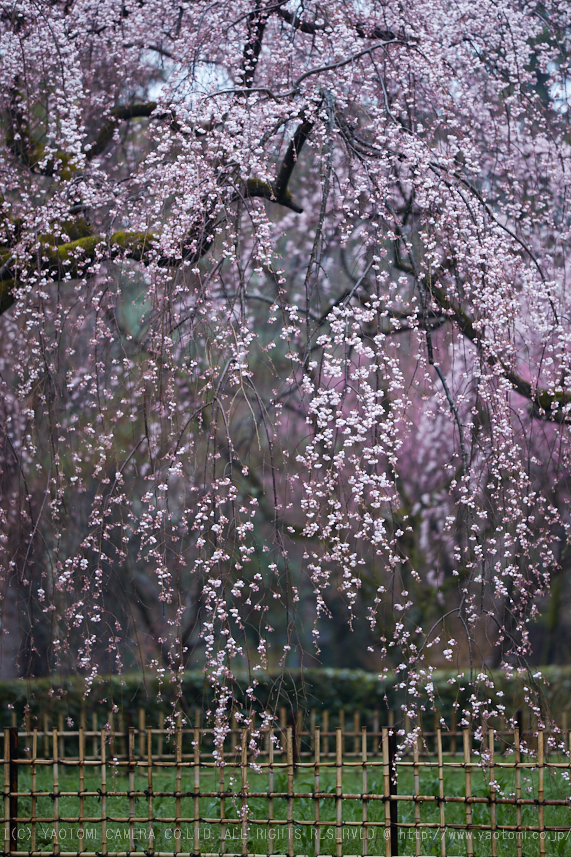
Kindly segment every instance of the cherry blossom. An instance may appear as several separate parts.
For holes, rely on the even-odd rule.
[[[381,678],[396,670],[410,716],[435,699],[432,672],[439,663],[469,670],[472,714],[488,718],[495,710],[485,686],[490,665],[529,675],[529,697],[542,713],[531,660],[530,630],[566,547],[571,399],[571,298],[567,289],[570,161],[567,91],[570,11],[565,3],[409,1],[401,4],[339,0],[124,1],[56,0],[49,5],[17,0],[2,7],[0,81],[2,107],[0,292],[1,576],[5,600],[16,592],[23,620],[20,673],[78,671],[89,689],[103,672],[144,667],[179,686],[187,665],[200,662],[216,692],[212,716],[221,749],[238,677],[246,674],[245,697],[255,708],[256,688],[269,669],[319,657],[323,634],[335,608],[352,629],[365,622],[369,653]]]

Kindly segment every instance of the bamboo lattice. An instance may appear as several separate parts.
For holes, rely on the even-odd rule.
[[[4,854],[14,857],[50,855],[96,857],[190,855],[247,855],[251,853],[288,857],[299,854],[381,856],[435,854],[444,857],[504,854],[499,842],[508,835],[516,856],[548,855],[551,842],[571,841],[571,806],[569,798],[570,759],[560,748],[569,749],[570,733],[539,733],[533,738],[490,728],[477,748],[470,729],[441,730],[440,725],[414,740],[399,758],[396,749],[396,729],[389,726],[364,728],[357,713],[348,732],[346,720],[333,729],[327,712],[318,728],[314,714],[307,732],[300,716],[289,727],[282,713],[280,725],[259,737],[257,752],[248,732],[234,722],[221,757],[216,758],[211,731],[197,723],[173,732],[147,725],[144,711],[139,712],[137,728],[109,718],[101,729],[94,713],[91,727],[65,728],[61,718],[53,729],[44,718],[43,729],[4,729]],[[558,783],[561,794],[546,793],[546,778]],[[497,782],[508,776],[514,780],[510,791]],[[547,817],[556,807],[559,813],[555,821]],[[514,817],[504,817],[507,806]]]

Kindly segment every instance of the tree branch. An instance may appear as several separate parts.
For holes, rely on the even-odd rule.
[[[289,24],[295,29],[307,34],[313,35],[326,29],[327,23],[319,24],[300,19],[297,14],[281,7],[277,11],[277,15]],[[398,38],[392,31],[384,29],[378,26],[370,27],[365,21],[359,21],[354,24],[357,35],[362,38],[392,40]]]
[[[105,123],[101,129],[94,144],[85,147],[85,152],[88,158],[91,159],[101,154],[106,148],[112,140],[114,132],[120,121],[124,121],[136,118],[149,118],[157,108],[156,102],[149,102],[147,103],[139,103],[119,106],[112,111],[110,117]]]
[[[262,45],[263,37],[264,32],[268,18],[268,13],[260,9],[260,0],[257,1],[255,10],[248,16],[248,39],[243,51],[242,68],[243,85],[247,88],[251,87],[255,73]]]
[[[294,168],[302,148],[309,136],[314,124],[311,120],[304,119],[302,123],[296,131],[289,145],[278,173],[275,185],[276,199],[278,202],[282,199],[286,198],[288,194],[288,184]]]
[[[149,252],[156,237],[152,232],[126,232],[122,230],[109,236],[93,235],[58,245],[43,243],[40,250],[40,269],[52,275],[60,277],[64,274],[69,274],[74,278],[82,275],[86,267],[94,261],[100,248],[106,244],[111,252],[111,258],[121,255],[140,261],[149,261]],[[6,311],[15,301],[13,290],[18,282],[18,272],[22,270],[11,257],[4,266],[5,270],[0,281],[0,314]],[[39,269],[35,255],[31,255],[27,270],[32,273]],[[168,264],[167,260],[160,260],[164,265]]]
[[[255,178],[247,180],[244,196],[265,198],[290,209],[297,213],[302,213],[303,209],[294,202],[288,187],[294,168],[302,148],[312,130],[314,123],[308,119],[304,119],[291,140],[277,175],[276,182],[272,185]]]
[[[571,394],[562,391],[551,393],[544,389],[534,389],[531,383],[527,381],[504,365],[499,359],[491,356],[486,360],[491,367],[500,363],[503,374],[511,384],[515,391],[530,401],[533,416],[564,424],[571,424]],[[430,291],[431,295],[443,309],[447,311],[448,316],[453,318],[461,332],[471,341],[478,345],[479,336],[467,314],[450,300],[442,289],[433,286]],[[565,407],[570,409],[569,413],[564,412]]]
[[[42,236],[40,269],[56,276],[66,273],[74,277],[81,276],[89,264],[93,262],[101,245],[108,244],[111,259],[123,254],[127,257],[146,263],[150,261],[150,251],[157,236],[150,232],[128,232],[121,230],[109,236],[93,235],[84,218],[63,225],[64,229],[73,240],[58,245],[56,236]],[[288,187],[298,156],[314,125],[312,121],[304,118],[289,144],[274,185],[255,178],[247,180],[243,194],[245,198],[264,198],[290,209],[297,213],[302,213],[303,209],[294,202]],[[100,132],[96,142],[88,151],[88,157],[92,158],[104,151],[111,140],[118,122],[141,117],[150,117],[156,109],[156,102],[118,106]],[[18,278],[17,258],[8,249],[0,254],[0,316],[15,302],[14,292]],[[198,248],[191,254],[182,254],[182,258],[201,258],[213,243],[203,236],[198,242]],[[163,266],[178,264],[179,260],[163,258],[158,263]],[[34,256],[27,267],[30,272],[37,271],[37,261]],[[197,236],[189,236],[189,243],[193,242]]]

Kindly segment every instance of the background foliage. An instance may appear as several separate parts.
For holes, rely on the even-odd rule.
[[[47,713],[54,723],[60,712],[79,725],[82,708],[85,713],[87,728],[91,728],[91,712],[98,713],[100,729],[106,721],[109,712],[115,705],[137,727],[140,707],[146,711],[147,725],[157,725],[160,712],[167,717],[178,700],[177,689],[169,684],[159,687],[155,679],[143,681],[139,674],[127,674],[121,677],[113,676],[94,684],[87,707],[84,698],[84,682],[72,679],[56,684],[47,679],[35,679],[24,684],[20,681],[0,682],[0,709],[4,711],[4,725],[11,725],[11,711],[15,711],[20,723],[28,709],[32,725],[43,729],[43,715]],[[343,710],[347,714],[346,729],[352,729],[351,716],[358,710],[371,726],[374,713],[378,711],[381,725],[387,725],[389,709],[395,713],[395,723],[401,719],[400,708],[406,698],[394,674],[381,683],[375,674],[359,670],[339,670],[328,668],[308,668],[303,671],[293,670],[262,678],[257,696],[259,703],[258,711],[286,706],[288,722],[292,723],[298,710],[304,711],[305,729],[309,728],[309,711],[315,710],[318,720],[325,709],[334,715]],[[450,728],[455,703],[460,711],[467,704],[470,693],[469,675],[459,675],[454,670],[437,670],[433,675],[438,710]],[[556,722],[561,727],[564,713],[571,710],[571,669],[550,666],[543,669],[542,692]],[[202,672],[188,670],[182,680],[182,705],[190,725],[194,725],[197,708],[206,712],[215,701],[213,690]],[[507,679],[503,673],[495,671],[489,677],[494,687],[487,690],[495,702],[503,700],[508,718],[514,716],[518,710],[524,711],[526,729],[529,720],[525,704],[525,681],[517,678]],[[237,676],[233,689],[234,703],[238,710],[249,704],[245,689],[248,683],[247,675]],[[429,709],[425,716],[424,729],[432,729],[432,716]]]

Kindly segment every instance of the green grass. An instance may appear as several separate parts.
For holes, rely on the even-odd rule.
[[[321,768],[320,790],[330,796],[319,800],[320,818],[332,824],[321,829],[321,854],[335,854],[335,768]],[[153,838],[155,851],[174,851],[174,824],[160,820],[175,816],[175,798],[168,796],[153,797]],[[125,774],[107,766],[107,818],[128,817],[129,797],[112,794],[129,789]],[[225,770],[225,787],[233,793],[224,798],[225,816],[237,819],[240,811],[240,771],[229,766]],[[127,824],[108,820],[107,825],[108,851],[128,851]],[[220,852],[220,824],[200,822],[200,852]],[[545,778],[545,798],[566,799],[570,794],[569,786],[561,773],[547,771]],[[251,854],[268,854],[269,826],[250,824],[248,848]],[[296,854],[315,855],[315,844],[313,828],[295,825],[293,835]],[[77,823],[60,821],[60,848],[65,851],[78,851],[81,847]],[[546,834],[546,855],[571,854],[571,835]],[[445,795],[464,795],[464,774],[462,769],[445,769]],[[571,826],[571,809],[564,807],[545,807],[545,826]],[[438,774],[435,766],[420,771],[420,794],[438,796]],[[175,770],[154,769],[153,793],[175,790]],[[101,822],[86,822],[83,850],[101,851]],[[362,854],[361,830],[343,827],[343,854]],[[451,856],[467,854],[464,831],[447,830],[446,853]],[[60,765],[59,791],[77,791],[79,785],[78,768]],[[53,843],[53,823],[36,822],[36,849],[50,851]],[[312,798],[294,798],[294,821],[313,820],[316,805]],[[362,773],[347,767],[343,769],[343,792],[361,795]],[[439,833],[424,829],[422,833],[422,855],[440,855]],[[200,818],[220,818],[220,801],[219,797],[200,797]],[[241,852],[241,829],[239,824],[226,824],[226,852]],[[343,803],[343,821],[361,821],[363,804],[361,799],[345,799]],[[299,767],[295,773],[294,791],[313,793],[313,772]],[[79,796],[59,797],[59,817],[73,818],[79,814]],[[498,836],[498,856],[517,857],[514,835],[499,831]],[[488,831],[474,831],[474,852],[477,857],[490,857],[491,847]],[[251,819],[268,819],[268,798],[249,797],[248,804]],[[200,791],[219,792],[220,772],[201,769]],[[368,848],[369,854],[385,854],[384,831],[383,827],[370,830]],[[488,778],[478,769],[472,776],[472,794],[479,797],[489,797]],[[446,823],[464,824],[466,819],[465,804],[446,804]],[[383,794],[382,768],[368,768],[368,793]],[[522,797],[537,796],[537,772],[522,773]],[[415,833],[401,829],[399,852],[403,855],[415,855]],[[38,768],[36,790],[54,791],[51,767]],[[99,818],[102,810],[101,796],[84,797],[84,816]],[[283,824],[274,828],[274,853],[287,853],[287,829]],[[514,771],[500,771],[496,778],[506,796],[515,792]],[[193,823],[181,823],[181,851],[193,852]],[[248,777],[250,791],[267,792],[268,774],[256,774],[249,770]],[[53,798],[46,796],[36,799],[36,816],[50,818],[54,811]],[[420,807],[421,822],[439,822],[438,804],[425,802]],[[412,769],[400,770],[398,794],[410,794],[413,789]],[[516,808],[497,806],[497,824],[516,824]],[[539,839],[528,832],[523,840],[523,854],[528,857],[539,854]],[[148,823],[136,822],[138,851],[149,849]],[[368,821],[384,821],[384,806],[381,800],[369,800]],[[100,768],[86,770],[85,790],[94,791],[101,787]],[[19,832],[21,852],[31,849],[31,824],[21,823]],[[489,824],[490,812],[488,805],[474,805],[473,823]],[[399,802],[399,822],[414,822],[413,802]],[[273,814],[276,819],[286,819],[287,802],[286,798],[273,798]],[[522,825],[538,825],[537,807],[523,807]],[[274,773],[274,792],[287,791],[287,775],[283,769]],[[147,818],[148,798],[140,795],[136,800],[135,813],[137,818]],[[193,770],[184,768],[180,790],[193,792]],[[185,796],[181,800],[182,817],[193,818],[194,798]],[[20,768],[19,792],[31,789],[30,769]],[[138,769],[135,779],[135,791],[144,792],[148,784],[145,769]],[[31,797],[19,797],[19,817],[31,814]]]

